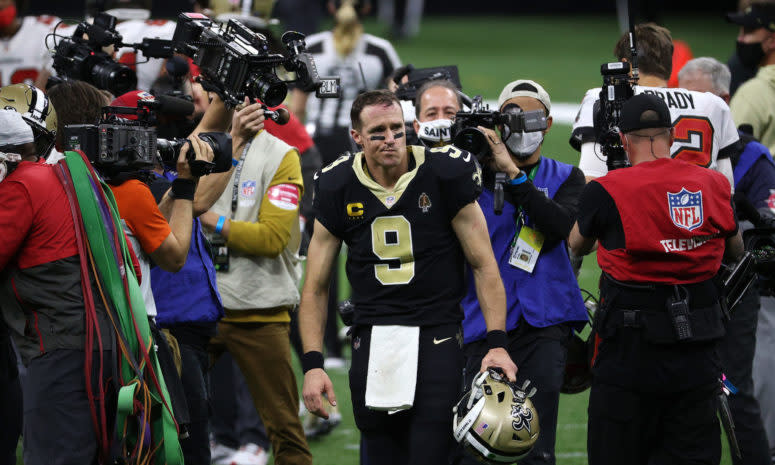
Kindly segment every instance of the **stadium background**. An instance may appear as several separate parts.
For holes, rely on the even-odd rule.
[[[419,35],[415,38],[393,42],[402,62],[421,67],[457,64],[464,90],[469,95],[482,94],[486,100],[494,101],[505,83],[517,78],[531,78],[542,84],[551,96],[555,121],[544,143],[543,154],[568,163],[577,164],[579,155],[568,145],[573,115],[586,90],[600,85],[599,64],[613,60],[612,48],[620,33],[612,0],[563,0],[526,6],[524,2],[493,1],[477,2],[446,0],[426,0],[426,12]],[[705,1],[685,0],[669,4],[671,11],[660,8],[660,23],[672,30],[673,38],[687,42],[695,57],[712,56],[725,62],[734,49],[737,28],[726,23],[722,13],[736,9],[736,1]],[[330,375],[334,384],[343,418],[343,423],[328,436],[310,443],[315,463],[319,465],[357,465],[359,436],[352,417],[346,370],[330,370]],[[587,393],[562,396],[556,446],[558,465],[586,465],[586,419]],[[79,17],[79,2],[35,1],[23,8],[29,14],[55,14],[67,18]],[[598,269],[593,255],[585,259],[579,280],[581,287],[597,294]],[[364,23],[367,32],[383,37],[387,37],[387,28],[368,18]],[[725,438],[722,465],[731,463]],[[349,293],[348,283],[341,282],[341,293],[344,299]],[[299,388],[302,380],[301,372],[296,362]],[[173,2],[162,2],[169,8]],[[340,256],[342,268],[345,256]]]

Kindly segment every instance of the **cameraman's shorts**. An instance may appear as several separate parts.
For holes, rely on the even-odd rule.
[[[371,465],[393,465],[398,464],[419,465],[448,463],[450,454],[454,449],[455,442],[452,433],[452,407],[459,401],[461,393],[463,362],[463,353],[457,337],[461,328],[456,324],[421,327],[418,360],[418,375],[414,403],[411,409],[390,415],[386,412],[369,409],[365,405],[365,396],[371,333],[371,326],[360,326],[355,328],[352,337],[352,365],[350,371],[350,385],[355,421],[362,434],[367,456],[365,462]],[[447,340],[434,345],[434,337],[438,341]]]

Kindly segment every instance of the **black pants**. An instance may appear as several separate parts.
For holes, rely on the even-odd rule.
[[[209,443],[209,377],[207,371],[209,360],[209,356],[205,347],[183,343],[179,343],[181,358],[182,373],[180,377],[189,413],[188,438],[182,438],[180,442],[184,457],[186,465],[209,465],[211,461]]]
[[[22,397],[19,374],[17,368],[17,358],[8,334],[0,326],[0,425],[0,465],[16,465],[16,450],[21,433],[23,420]]]
[[[625,327],[619,329],[600,343],[594,365],[588,412],[588,465],[663,465],[715,465],[719,463],[721,450],[719,421],[716,417],[721,370],[717,341],[665,344],[646,342],[642,328]]]
[[[726,328],[727,332],[719,347],[724,373],[738,390],[737,394],[729,396],[728,400],[735,426],[735,430],[742,457],[738,459],[733,453],[732,458],[735,465],[770,465],[769,447],[761,416],[760,406],[753,393],[752,369],[755,350],[758,315],[760,307],[758,291],[754,288],[745,294],[736,308]]]
[[[588,428],[588,465],[682,465],[719,464],[721,453],[719,422],[716,415],[718,384],[712,383],[682,392],[642,392],[632,388],[593,382],[590,394]]]
[[[571,334],[570,328],[565,325],[558,325],[545,328],[532,327],[523,321],[516,329],[509,332],[509,343],[508,352],[518,368],[517,383],[521,386],[525,380],[530,380],[532,385],[538,389],[532,401],[539,415],[540,437],[529,454],[519,461],[519,465],[532,464],[555,464],[555,446],[560,389],[563,381],[565,363],[567,359],[567,342]],[[474,378],[479,372],[482,360],[487,351],[485,340],[466,345],[465,389],[469,389]],[[473,458],[465,456],[460,463],[468,465],[479,464]]]
[[[97,438],[90,411],[85,384],[83,350],[54,350],[31,360],[27,368],[27,374],[24,378],[24,435],[23,440],[25,465],[83,465],[96,464],[98,451]],[[110,385],[108,378],[113,374],[110,365],[114,355],[106,350],[102,355],[106,363],[103,372],[103,379],[99,380],[96,360],[92,369],[92,391],[97,395],[99,384]],[[105,407],[107,417],[108,439],[112,438],[115,420],[115,397],[109,390]],[[98,355],[95,351],[95,361]]]
[[[419,345],[418,372],[414,404],[411,409],[390,415],[386,412],[368,409],[365,405],[365,396],[371,331],[371,327],[356,327],[353,336],[352,365],[350,371],[350,385],[355,421],[362,434],[369,465],[414,465],[447,464],[455,441],[452,434],[452,407],[460,399],[463,364],[463,354],[456,337],[460,330],[457,324],[421,328]],[[445,342],[434,344],[434,337],[438,341],[448,338]]]

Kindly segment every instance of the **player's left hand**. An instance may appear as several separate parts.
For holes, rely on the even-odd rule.
[[[490,166],[497,171],[505,173],[512,179],[516,178],[520,172],[519,168],[515,164],[508,151],[501,139],[499,134],[492,129],[481,126],[478,126],[478,129],[483,132],[488,142],[492,156]]]
[[[480,369],[480,373],[486,372],[488,368],[500,368],[510,382],[515,382],[518,369],[515,363],[511,359],[507,351],[503,348],[493,348],[488,351],[482,361]]]

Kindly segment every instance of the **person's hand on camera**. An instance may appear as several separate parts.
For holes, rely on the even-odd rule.
[[[178,178],[187,179],[195,179],[198,177],[193,175],[186,155],[193,149],[195,155],[194,159],[208,162],[212,162],[214,155],[213,151],[209,144],[195,136],[188,139],[188,143],[182,147],[177,162],[177,166]]]
[[[488,142],[492,155],[489,162],[491,168],[496,171],[506,173],[511,180],[519,175],[520,171],[514,162],[499,135],[492,129],[481,126],[478,126],[478,129],[483,132]]]
[[[250,104],[249,98],[245,97],[244,106],[239,110],[234,113],[232,121],[232,127],[231,134],[234,147],[238,147],[250,140],[264,127],[265,116],[263,106],[259,103]]]

